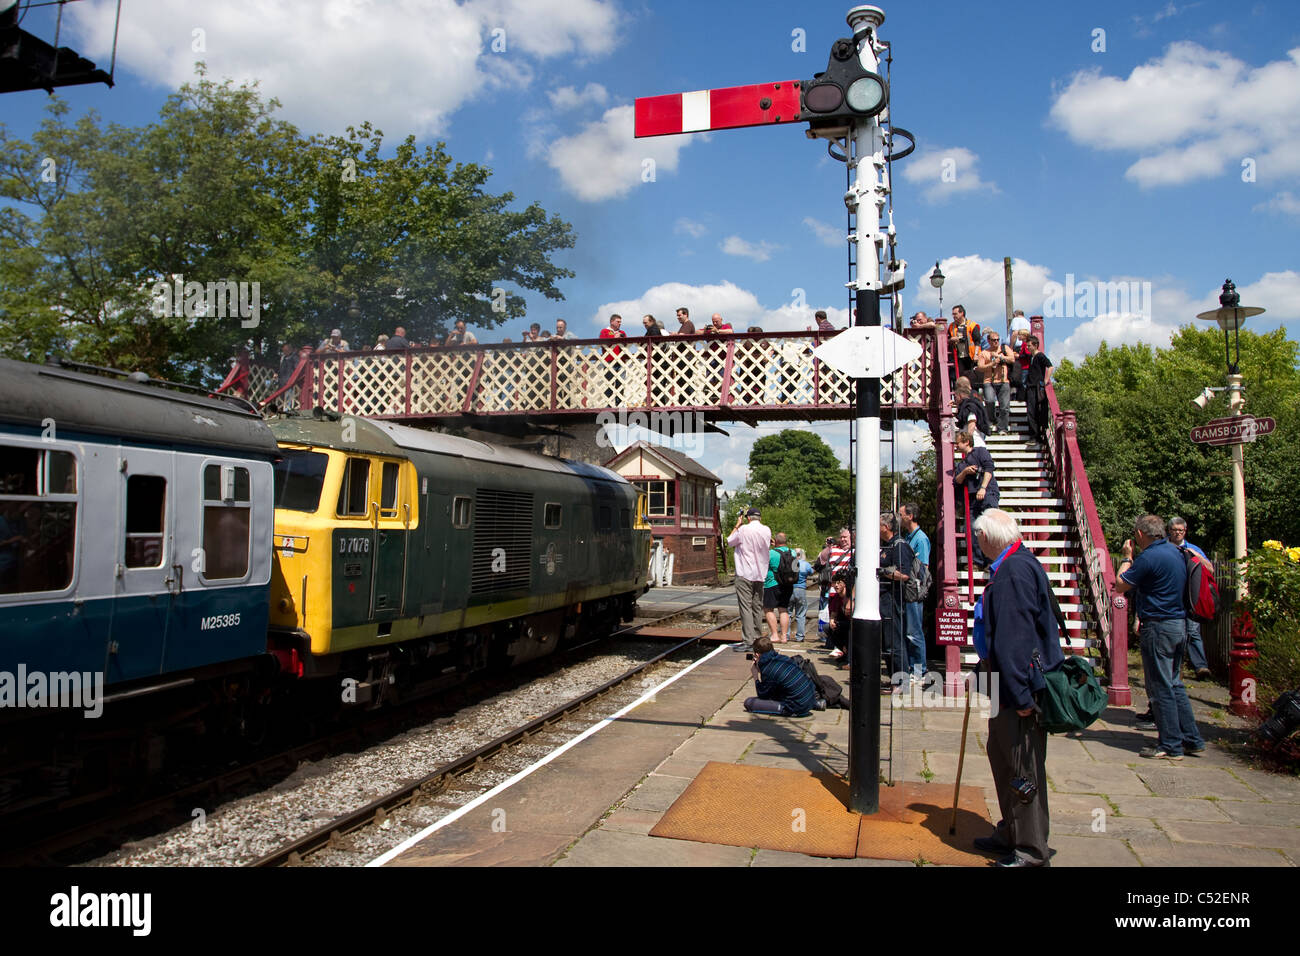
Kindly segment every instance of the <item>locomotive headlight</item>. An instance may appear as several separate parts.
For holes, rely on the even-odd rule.
[[[855,80],[849,87],[845,98],[848,106],[854,110],[871,116],[883,108],[885,96],[884,86],[881,78],[873,74],[869,74]]]

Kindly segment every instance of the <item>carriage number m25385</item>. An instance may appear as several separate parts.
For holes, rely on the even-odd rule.
[[[200,627],[201,630],[238,626],[240,622],[240,613],[215,615],[201,618]]]
[[[370,550],[370,539],[361,537],[339,538],[339,554],[360,553],[364,553],[368,554]]]

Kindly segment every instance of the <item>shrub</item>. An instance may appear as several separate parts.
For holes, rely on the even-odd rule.
[[[1249,629],[1253,620],[1255,644],[1260,656],[1252,669],[1257,681],[1258,702],[1265,715],[1282,692],[1300,687],[1300,548],[1284,548],[1279,541],[1265,541],[1263,547],[1249,554],[1246,572],[1247,596],[1238,606],[1233,628],[1235,640],[1240,629]]]

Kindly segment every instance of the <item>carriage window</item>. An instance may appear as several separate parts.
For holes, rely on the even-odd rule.
[[[398,481],[400,466],[397,462],[384,462],[382,466],[380,507],[381,513],[396,514],[397,509]]]
[[[597,531],[609,531],[613,529],[612,510],[608,505],[603,505],[599,507]]]
[[[629,510],[625,508],[621,508],[619,513],[620,517],[620,528],[625,529],[630,529],[631,525],[630,514]]]
[[[248,572],[251,516],[251,486],[249,469],[240,466],[209,464],[204,469],[203,534],[202,544],[204,560],[202,577],[207,580],[243,578]]]
[[[282,458],[274,464],[274,507],[311,513],[317,510],[329,459],[326,455],[317,452],[298,451],[284,453]]]
[[[0,594],[27,593],[64,590],[71,584],[74,565],[76,517],[76,459],[71,453],[41,449],[0,446]]]
[[[130,568],[149,568],[162,566],[163,561],[163,536],[167,479],[160,476],[148,475],[129,475],[127,483],[125,567]]]
[[[472,515],[472,499],[468,497],[456,497],[453,502],[452,521],[453,527],[460,528],[466,528],[470,526]]]
[[[546,503],[544,517],[544,525],[546,529],[557,529],[561,527],[562,507],[560,503]]]
[[[339,497],[338,512],[339,516],[365,516],[369,514],[368,480],[370,460],[350,457],[347,461],[344,478]]]

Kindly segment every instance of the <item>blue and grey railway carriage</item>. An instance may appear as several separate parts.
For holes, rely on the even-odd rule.
[[[266,653],[273,524],[273,461],[280,452],[265,423],[252,408],[138,382],[85,374],[65,368],[0,360],[0,671],[100,673],[110,690],[157,683],[160,675],[190,676],[215,673]]]

